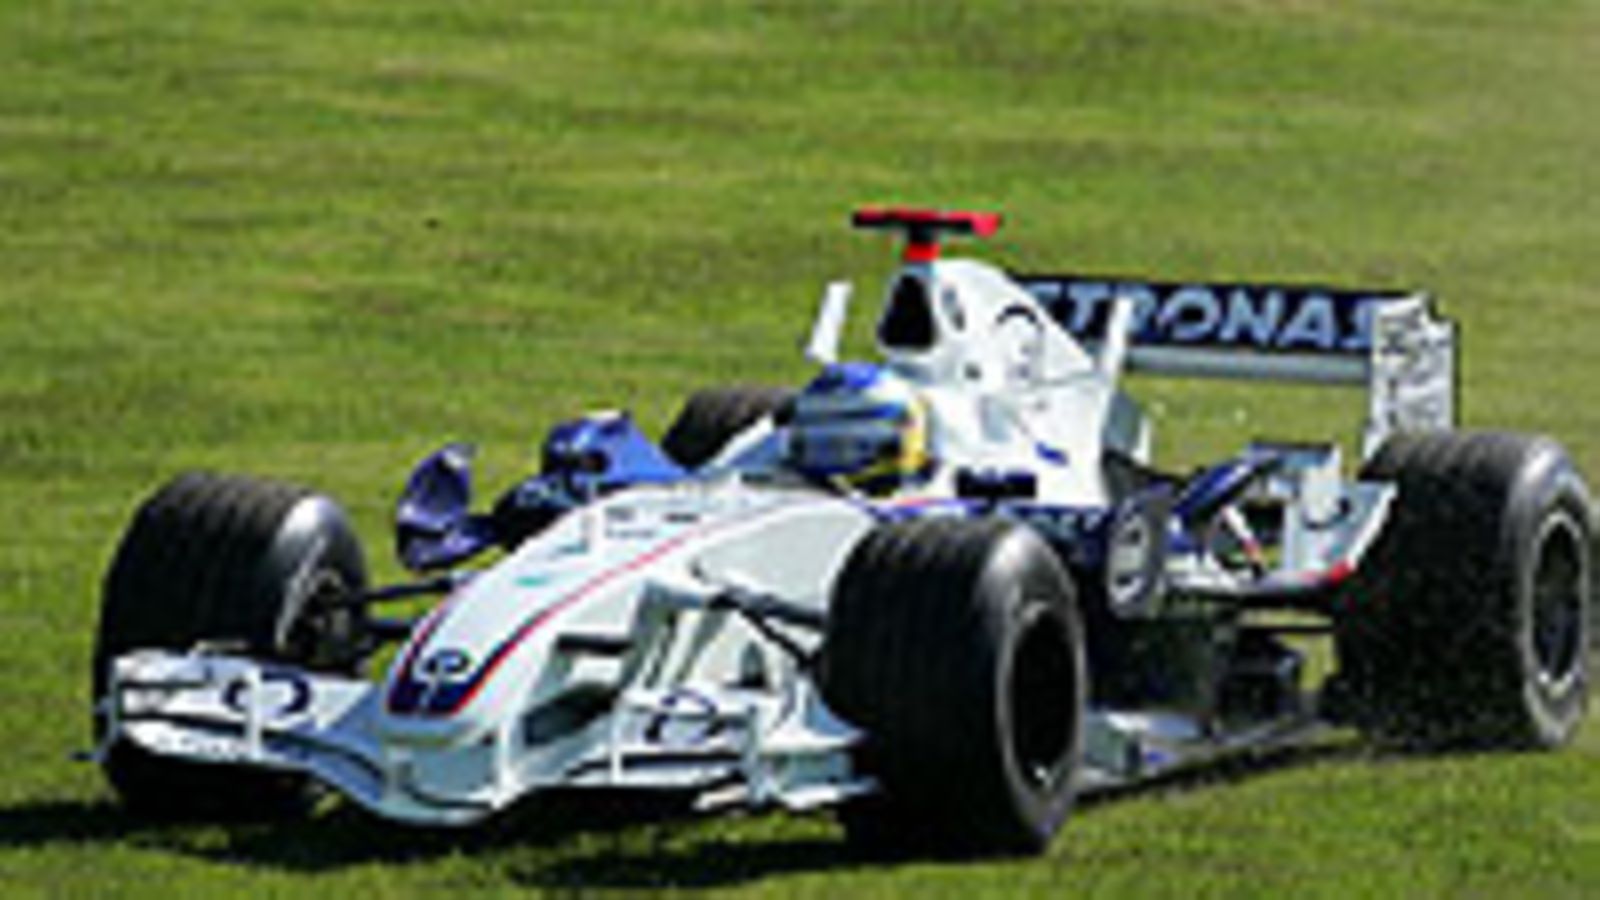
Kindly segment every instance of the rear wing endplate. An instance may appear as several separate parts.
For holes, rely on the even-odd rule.
[[[1385,291],[1357,291],[1300,286],[1158,282],[1084,276],[1022,275],[1013,278],[1034,295],[1060,325],[1093,352],[1104,343],[1115,303],[1125,297],[1133,303],[1132,338],[1125,357],[1130,370],[1193,377],[1214,377],[1356,385],[1368,389],[1368,414],[1363,441],[1363,456],[1370,455],[1394,431],[1452,429],[1456,413],[1456,346],[1454,322],[1435,316],[1426,294]]]

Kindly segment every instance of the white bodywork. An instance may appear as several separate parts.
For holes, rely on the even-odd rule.
[[[992,267],[963,259],[909,266],[900,277],[922,280],[932,298],[938,338],[931,348],[921,352],[882,346],[889,369],[921,387],[933,410],[932,450],[935,458],[970,460],[976,465],[1033,471],[1039,479],[1039,493],[1066,505],[1104,505],[1108,498],[1098,461],[1120,371],[1102,369],[1066,332],[1056,327],[1034,298]],[[945,480],[930,491],[935,494],[954,493],[949,479],[955,468],[945,466]],[[1065,463],[1047,465],[1040,448],[1063,456]]]
[[[1108,508],[1114,501],[1100,459],[1108,446],[1139,463],[1149,462],[1149,427],[1118,387],[1121,365],[1150,359],[1127,347],[1133,304],[1112,316],[1112,336],[1087,350],[1038,296],[991,266],[961,259],[908,263],[897,278],[920,280],[932,300],[936,338],[925,348],[883,347],[886,368],[917,386],[930,404],[932,454],[944,465],[914,496],[872,500],[828,493],[784,479],[782,430],[765,420],[738,437],[700,474],[677,485],[626,488],[573,513],[468,580],[416,626],[381,682],[309,673],[198,648],[189,653],[139,650],[114,661],[106,743],[124,738],[154,753],[198,761],[303,770],[383,816],[417,823],[467,824],[539,789],[558,787],[685,789],[703,805],[774,802],[797,808],[832,803],[874,787],[851,770],[849,751],[861,736],[822,704],[803,661],[819,644],[820,631],[768,619],[763,628],[726,601],[731,591],[770,597],[822,617],[841,565],[884,508],[956,499],[955,474],[964,469],[1024,470],[1037,479],[1037,497],[1062,508]],[[1342,482],[1337,459],[1311,453],[1267,486],[1288,498],[1290,547],[1268,587],[1290,586],[1355,563],[1380,526],[1388,489]],[[1381,310],[1372,363],[1350,367],[1372,383],[1374,435],[1399,425],[1450,423],[1449,397],[1439,400],[1439,352],[1418,363],[1405,341],[1433,346],[1450,338],[1413,303]],[[1201,739],[1160,718],[1117,713],[1091,717],[1084,781],[1132,775],[1161,761],[1161,746]],[[1221,595],[1250,587],[1242,576],[1216,564],[1203,549],[1171,560],[1165,577],[1174,585]],[[808,353],[825,362],[836,351],[845,293],[833,288]],[[1168,347],[1168,358],[1248,374],[1252,360],[1192,356]],[[1343,503],[1356,511],[1335,528],[1316,518]],[[1135,601],[1128,615],[1157,615]]]
[[[112,730],[157,753],[195,759],[307,770],[352,799],[388,817],[422,823],[465,825],[537,789],[560,786],[677,788],[706,791],[700,802],[777,802],[797,808],[832,802],[871,786],[852,779],[845,753],[857,734],[828,713],[786,653],[731,610],[712,608],[711,599],[730,585],[781,595],[821,612],[842,555],[873,522],[859,507],[811,492],[754,489],[728,481],[634,488],[572,515],[471,580],[419,624],[382,684],[291,670],[220,654],[147,651],[119,657],[113,672]],[[476,679],[477,690],[449,710],[430,708],[426,697]],[[423,682],[424,702],[409,711],[395,709],[396,685],[408,677]],[[582,721],[540,725],[539,710],[557,710],[565,702]],[[816,636],[794,628],[793,641],[814,648]]]

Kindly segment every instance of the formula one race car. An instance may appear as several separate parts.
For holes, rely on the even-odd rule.
[[[1549,438],[1454,431],[1455,334],[1420,295],[1235,284],[1170,284],[1063,276],[1014,276],[980,262],[941,258],[943,238],[993,234],[997,215],[869,208],[853,223],[905,234],[903,266],[890,282],[878,326],[879,363],[837,360],[849,285],[828,287],[806,351],[821,371],[799,391],[721,387],[693,395],[658,446],[623,413],[595,413],[549,432],[539,472],[484,508],[473,507],[468,447],[449,445],[417,466],[397,507],[396,549],[416,582],[369,587],[361,549],[338,505],[305,490],[241,477],[189,473],[165,485],[137,511],[106,578],[94,663],[95,758],[129,806],[155,812],[299,810],[324,786],[385,818],[426,825],[465,825],[545,791],[618,790],[680,796],[696,806],[836,807],[852,841],[946,853],[1040,852],[1082,792],[1135,783],[1227,754],[1282,744],[1330,721],[1402,747],[1556,748],[1572,736],[1586,709],[1592,516],[1588,489],[1565,452]],[[1152,464],[1150,422],[1120,386],[1123,370],[1364,385],[1369,399],[1358,476],[1346,477],[1338,444],[1254,443],[1235,457],[1180,477]],[[378,617],[378,605],[430,595],[446,598],[414,621]],[[384,647],[393,649],[381,680],[361,672]],[[1326,636],[1333,653],[1307,651],[1306,640]]]

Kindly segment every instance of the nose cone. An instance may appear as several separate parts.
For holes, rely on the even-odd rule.
[[[612,597],[627,568],[620,566],[633,548],[627,541],[600,539],[598,530],[609,517],[603,505],[568,515],[500,561],[465,583],[419,625],[396,657],[384,685],[378,719],[386,736],[413,741],[457,741],[483,735],[521,712],[552,653],[559,623],[554,622],[562,611],[593,608],[596,596]]]
[[[472,717],[462,714],[472,698],[468,696],[474,682],[481,682],[482,659],[470,649],[439,639],[438,628],[457,604],[453,601],[426,621],[398,657],[390,671],[382,694],[379,724],[384,737],[419,743],[452,742],[475,730]]]
[[[384,687],[379,720],[387,736],[425,742],[451,741],[482,733],[503,717],[494,712],[516,692],[507,682],[521,680],[510,663],[512,657],[535,651],[534,633],[560,595],[533,579],[519,576],[515,568],[501,565],[469,582],[421,623],[392,666]]]

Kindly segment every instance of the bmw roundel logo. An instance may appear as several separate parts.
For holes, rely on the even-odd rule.
[[[425,657],[417,669],[417,674],[421,680],[433,682],[447,682],[457,680],[469,673],[472,665],[472,658],[468,653],[460,649],[451,647],[435,651]]]
[[[309,679],[301,673],[285,669],[263,669],[254,692],[247,678],[236,678],[223,687],[222,702],[234,712],[247,716],[255,710],[271,721],[301,715],[311,707],[312,689]]]

